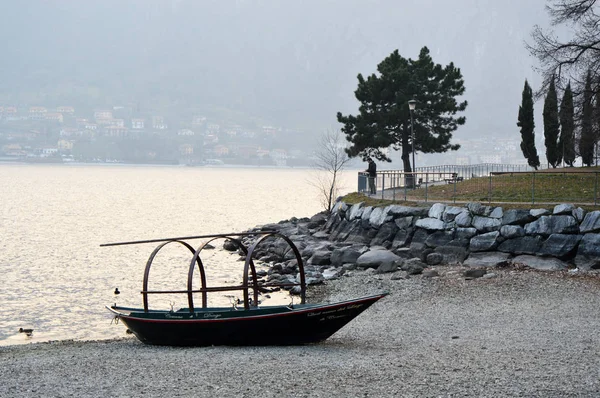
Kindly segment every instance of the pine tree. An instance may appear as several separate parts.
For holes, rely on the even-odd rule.
[[[564,162],[571,167],[573,166],[575,159],[574,118],[574,114],[573,95],[571,89],[570,83],[568,83],[562,98],[560,109],[560,122],[561,128],[560,133],[559,148],[562,150]]]
[[[534,129],[535,125],[534,120],[533,97],[532,90],[526,79],[522,95],[522,104],[519,106],[518,121],[517,125],[520,129],[522,140],[520,147],[524,156],[528,161],[528,164],[536,170],[540,165],[539,159],[535,145],[535,136]]]
[[[560,126],[558,112],[558,103],[554,80],[552,80],[549,87],[547,95],[545,99],[543,113],[544,132],[546,151],[546,158],[550,165],[554,168],[562,161],[562,150],[558,146],[558,141]]]
[[[450,150],[456,150],[461,146],[451,143],[452,133],[467,121],[465,117],[456,115],[466,109],[467,101],[458,101],[465,90],[461,71],[451,63],[445,66],[434,63],[427,47],[422,47],[417,60],[403,58],[397,49],[376,66],[378,73],[365,77],[358,75],[358,86],[354,93],[356,98],[360,102],[359,111],[356,115],[343,115],[337,112],[337,121],[343,124],[342,130],[351,144],[346,150],[351,157],[359,156],[363,158],[370,156],[380,160],[391,161],[383,149],[390,147],[396,150],[402,150],[402,156],[404,171],[411,172],[410,154],[413,150],[428,153],[441,153]],[[408,104],[409,100],[417,100],[417,108],[414,112],[413,127]],[[414,143],[412,132],[414,127]]]
[[[594,154],[595,138],[593,122],[593,94],[591,84],[591,72],[588,72],[586,79],[585,89],[583,95],[581,126],[581,131],[579,145],[579,150],[582,160],[583,165],[590,166],[594,163]]]

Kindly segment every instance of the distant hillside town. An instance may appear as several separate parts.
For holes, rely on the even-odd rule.
[[[311,166],[319,135],[308,136],[303,132],[282,127],[264,126],[248,128],[237,124],[209,119],[201,115],[192,115],[186,120],[168,120],[160,115],[139,115],[131,108],[120,106],[92,110],[89,114],[79,114],[74,106],[47,107],[43,106],[0,106],[0,161],[16,161],[38,163],[95,162],[154,164],[216,165],[220,164],[272,166]],[[484,163],[499,163],[526,164],[519,147],[519,132],[515,129],[513,138],[468,140],[460,139],[460,131],[453,141],[461,145],[461,150],[444,153],[423,155],[417,152],[417,165],[422,166],[445,164],[466,165]],[[389,155],[392,160],[400,157],[399,153]],[[394,168],[395,162],[387,168]]]

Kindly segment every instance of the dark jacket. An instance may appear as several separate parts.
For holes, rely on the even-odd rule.
[[[368,169],[366,170],[369,174],[370,177],[376,177],[376,166],[375,162],[371,160],[368,164]]]

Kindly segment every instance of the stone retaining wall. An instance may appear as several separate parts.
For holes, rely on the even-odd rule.
[[[483,265],[495,266],[504,263],[523,263],[533,268],[552,270],[566,269],[575,267],[583,271],[600,268],[600,211],[587,212],[570,204],[560,204],[551,209],[517,209],[505,210],[501,207],[486,206],[478,203],[470,203],[461,207],[437,203],[429,206],[415,207],[392,205],[385,207],[372,207],[361,204],[349,205],[340,201],[335,206],[321,231],[313,234],[333,242],[365,245],[371,248],[382,247],[403,258],[419,258],[428,265],[448,264]]]

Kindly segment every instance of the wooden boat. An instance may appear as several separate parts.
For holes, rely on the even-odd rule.
[[[385,295],[385,293],[333,303],[321,304],[306,304],[306,283],[303,261],[296,246],[289,238],[275,231],[261,232],[221,234],[113,243],[101,245],[106,246],[162,242],[151,254],[146,264],[142,288],[143,308],[120,307],[115,305],[106,307],[141,341],[148,344],[182,346],[237,345],[294,345],[320,342],[328,338]],[[206,276],[200,254],[214,239],[230,239],[246,254],[242,284],[235,286],[207,286]],[[270,238],[280,238],[285,240],[295,254],[299,270],[299,283],[262,283],[257,276],[253,255],[260,244]],[[186,247],[193,254],[189,267],[186,290],[170,291],[148,291],[148,279],[151,265],[158,252],[165,246],[172,243],[178,243]],[[270,306],[260,306],[258,294],[265,289],[299,286],[300,304]],[[187,294],[188,307],[177,310],[149,310],[148,301],[149,294]],[[207,293],[231,291],[243,291],[243,307],[207,307]],[[253,234],[258,237],[249,248],[244,247],[240,237]],[[195,268],[199,270],[200,288],[193,289],[193,277]],[[186,240],[208,239],[195,250]],[[201,295],[201,307],[194,306],[194,297],[197,293]]]

